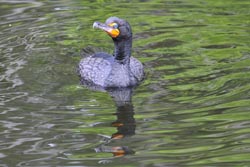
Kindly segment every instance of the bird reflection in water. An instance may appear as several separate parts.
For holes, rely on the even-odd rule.
[[[81,83],[91,90],[100,91],[104,91],[108,92],[114,101],[116,105],[116,111],[114,114],[118,118],[113,122],[111,124],[112,126],[117,128],[117,132],[113,134],[111,134],[111,137],[106,141],[100,145],[96,148],[95,149],[96,152],[107,152],[112,153],[114,157],[119,157],[130,154],[134,154],[135,152],[134,150],[127,146],[120,145],[118,146],[111,146],[113,141],[121,140],[122,139],[133,136],[135,134],[136,124],[134,117],[134,112],[133,107],[132,100],[131,100],[134,87],[118,88],[110,88],[104,89],[101,87],[86,83],[83,79]]]
[[[117,109],[115,115],[117,116],[117,120],[111,123],[112,126],[117,128],[117,132],[111,135],[111,137],[106,143],[101,145],[97,148],[96,147],[96,152],[110,152],[114,155],[112,156],[118,157],[130,154],[134,154],[136,152],[127,146],[108,146],[108,144],[115,140],[123,139],[127,137],[129,137],[135,134],[136,123],[135,123],[133,106],[132,103],[131,98],[133,89],[132,87],[130,88],[110,88],[106,90],[111,96],[113,99],[116,105]]]

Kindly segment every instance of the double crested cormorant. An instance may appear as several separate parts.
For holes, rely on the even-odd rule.
[[[95,22],[94,21],[93,28],[97,28],[102,30],[106,32],[113,39],[114,45],[114,51],[113,55],[108,54],[103,52],[96,53],[88,57],[81,60],[79,64],[78,71],[82,81],[91,84],[105,88],[118,87],[128,87],[137,85],[144,77],[144,72],[142,63],[135,58],[131,56],[132,40],[132,31],[130,26],[128,22],[124,20],[117,17],[109,17],[105,23]]]

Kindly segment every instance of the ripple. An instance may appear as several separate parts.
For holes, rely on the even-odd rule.
[[[180,1],[163,2],[149,1],[129,3],[125,2],[115,3],[100,1],[90,3],[86,1],[70,1],[66,2],[49,1],[37,2],[33,0],[11,1],[1,1],[0,50],[2,54],[0,58],[0,123],[1,127],[0,156],[2,166],[101,166],[105,165],[116,166],[247,166],[249,162],[250,145],[249,114],[250,107],[249,50],[248,44],[249,36],[246,21],[248,17],[248,2],[240,0],[236,3],[190,1],[186,2]],[[111,114],[116,111],[116,107],[112,100],[107,94],[78,88],[78,79],[75,75],[74,67],[80,58],[80,51],[83,47],[82,55],[86,56],[100,50],[96,48],[112,47],[112,43],[107,43],[108,37],[92,32],[91,25],[94,20],[104,20],[103,13],[112,13],[128,19],[133,27],[134,37],[134,55],[144,63],[148,78],[134,91],[133,102],[134,108],[133,123],[120,122],[126,115]],[[119,157],[114,156],[115,150],[119,155],[120,148],[132,149],[134,153]],[[122,131],[130,132],[124,137],[119,133]]]
[[[2,93],[0,94],[0,98],[1,102],[0,100],[0,105],[4,105],[5,103],[10,102],[23,97],[27,96],[29,94],[26,92],[15,92],[11,93]]]
[[[217,45],[212,45],[202,46],[202,48],[211,49],[221,49],[230,48],[234,48],[237,46],[233,44],[219,44]]]
[[[6,155],[2,153],[0,153],[0,159],[6,157]]]
[[[159,48],[174,47],[175,47],[182,44],[184,42],[174,39],[167,39],[165,40],[149,44],[144,47],[148,49],[150,48],[152,49]]]
[[[14,4],[12,5],[21,4],[31,4],[31,6],[20,7],[18,8],[13,8],[11,11],[11,13],[5,15],[1,15],[0,17],[4,18],[8,20],[14,19],[15,21],[16,19],[16,18],[25,12],[25,10],[27,10],[31,8],[34,8],[42,6],[44,4],[41,2],[39,2],[31,0],[21,0],[17,1],[13,0],[12,1],[6,0],[2,0],[1,3]],[[5,22],[1,22],[1,24],[6,24]]]

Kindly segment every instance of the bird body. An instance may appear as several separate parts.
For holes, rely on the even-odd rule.
[[[131,56],[132,40],[132,31],[130,25],[124,20],[120,19],[116,17],[110,17],[105,24],[97,22],[95,22],[93,26],[97,28],[101,29],[105,31],[112,37],[115,47],[114,52],[114,56],[107,53],[102,52],[96,53],[88,57],[81,60],[78,67],[78,71],[82,81],[95,85],[100,86],[105,88],[114,87],[126,87],[138,85],[140,81],[142,81],[144,77],[144,73],[143,66],[141,62],[135,58]]]

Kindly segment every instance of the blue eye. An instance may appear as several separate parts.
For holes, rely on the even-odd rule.
[[[117,29],[118,28],[118,24],[116,23],[114,23],[113,28]]]

